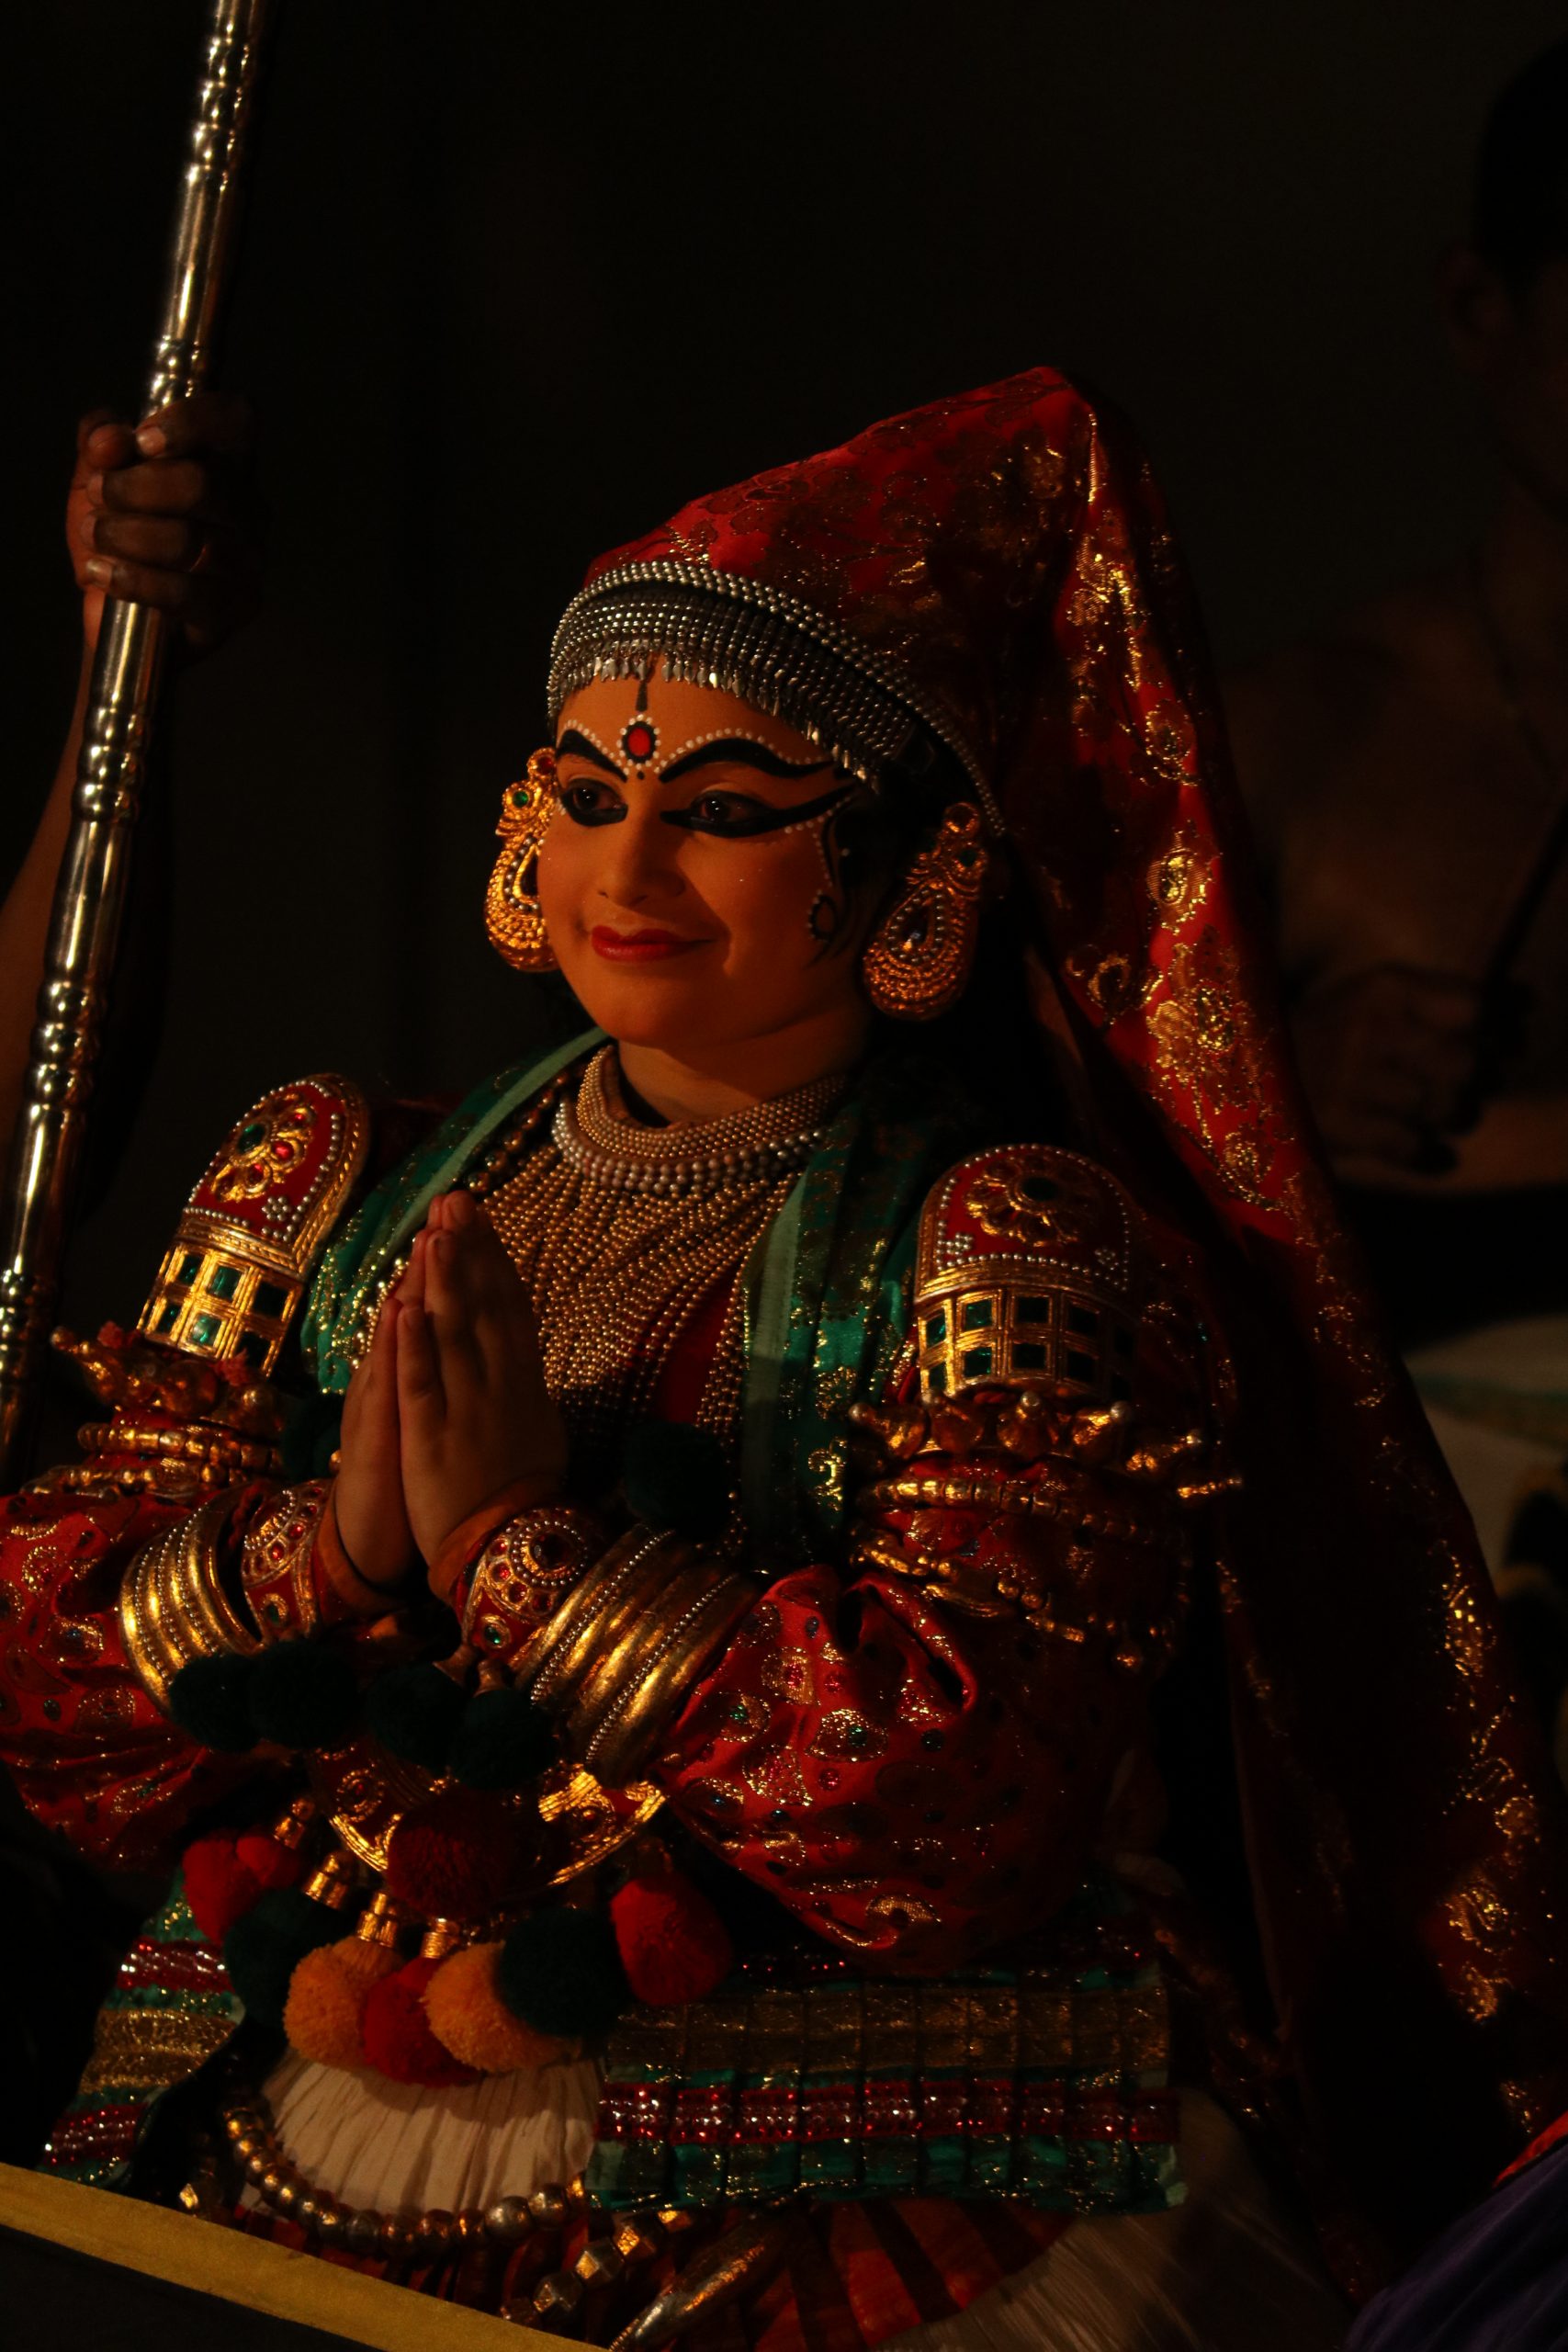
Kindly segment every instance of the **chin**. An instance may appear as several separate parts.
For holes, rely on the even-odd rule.
[[[592,1020],[619,1044],[638,1046],[671,1054],[676,1058],[712,1037],[713,992],[694,989],[686,982],[671,986],[646,970],[628,979],[607,978],[601,964],[592,974],[567,975],[576,995]]]

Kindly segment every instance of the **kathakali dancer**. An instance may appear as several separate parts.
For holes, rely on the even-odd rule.
[[[1539,1770],[1461,1514],[1357,1286],[1288,1077],[1181,574],[1146,468],[1121,425],[1045,369],[878,424],[843,447],[702,500],[594,566],[558,628],[548,687],[554,740],[505,797],[486,917],[500,952],[525,972],[558,967],[595,1028],[484,1085],[377,1182],[378,1124],[351,1083],[320,1075],[280,1087],[233,1128],[186,1206],[139,1327],[72,1345],[102,1406],[81,1462],[35,1479],[0,1521],[4,1757],[37,1813],[113,1864],[171,1872],[168,1898],[130,1946],[48,2163],[572,2335],[759,2346],[1330,2345],[1344,2308],[1247,2148],[1293,2165],[1344,2278],[1420,2242],[1562,2104],[1562,1892]]]

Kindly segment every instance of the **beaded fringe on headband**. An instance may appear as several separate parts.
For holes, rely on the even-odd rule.
[[[621,566],[593,582],[570,604],[556,632],[547,686],[552,726],[568,696],[598,677],[648,677],[660,665],[665,677],[733,692],[818,742],[837,764],[874,784],[889,763],[908,754],[922,731],[951,751],[971,779],[991,831],[1001,833],[1001,820],[976,759],[951,716],[932,704],[844,629],[801,601],[756,582],[696,564],[659,561]]]

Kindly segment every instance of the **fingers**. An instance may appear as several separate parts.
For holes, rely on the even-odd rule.
[[[442,1212],[443,1227],[439,1238],[446,1285],[455,1311],[477,1335],[486,1329],[503,1329],[513,1337],[522,1326],[532,1340],[535,1319],[528,1292],[515,1265],[489,1220],[467,1193],[453,1193],[432,1206]]]
[[[1438,1174],[1453,1162],[1443,1136],[1461,1131],[1474,1104],[1483,1048],[1481,991],[1471,982],[1450,974],[1387,965],[1343,980],[1299,1002],[1294,1023],[1303,1074],[1325,1137],[1336,1158],[1375,1159],[1417,1172]]]
[[[81,544],[89,553],[122,558],[150,566],[184,569],[193,565],[209,542],[206,530],[196,522],[172,517],[119,514],[89,504],[77,534]]]
[[[155,608],[178,623],[187,644],[198,650],[219,642],[247,618],[257,602],[259,559],[246,519],[248,493],[238,465],[252,438],[249,410],[231,395],[202,395],[166,406],[138,428],[101,409],[82,419],[77,435],[77,464],[68,505],[68,539],[78,584],[90,599],[85,615],[90,642],[98,626],[97,593]]]
[[[442,1366],[430,1316],[424,1305],[405,1300],[401,1303],[396,1329],[396,1361],[397,1392],[400,1413],[418,1426],[427,1422],[432,1411],[442,1412],[445,1403]]]
[[[155,608],[179,622],[187,639],[197,646],[209,645],[243,616],[253,600],[249,593],[218,578],[173,571],[145,563],[96,555],[88,558],[81,566],[83,583],[118,599]]]
[[[240,458],[249,455],[254,440],[254,417],[248,402],[231,393],[201,392],[167,404],[145,419],[135,432],[135,444],[144,458],[179,457],[191,454]]]
[[[132,463],[118,470],[105,471],[101,483],[88,482],[89,496],[96,492],[96,503],[117,512],[208,516],[221,505],[223,487],[213,466],[193,459]]]
[[[424,1257],[424,1308],[434,1330],[436,1346],[456,1370],[478,1357],[474,1319],[475,1302],[465,1253],[454,1235],[444,1231],[430,1235]]]
[[[76,445],[78,460],[91,468],[126,467],[136,458],[133,428],[105,407],[84,415],[77,427]]]
[[[397,1295],[403,1305],[423,1305],[424,1297],[424,1265],[428,1244],[428,1232],[421,1231],[414,1238],[411,1250],[409,1262],[397,1288]]]

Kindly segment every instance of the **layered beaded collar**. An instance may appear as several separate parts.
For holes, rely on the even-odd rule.
[[[848,1077],[839,1072],[782,1096],[717,1119],[667,1127],[644,1126],[628,1117],[621,1095],[614,1046],[607,1046],[589,1063],[574,1101],[563,1096],[556,1112],[552,1135],[562,1158],[588,1184],[637,1193],[690,1195],[716,1193],[740,1185],[771,1181],[805,1165],[819,1145],[829,1120],[846,1091]]]

